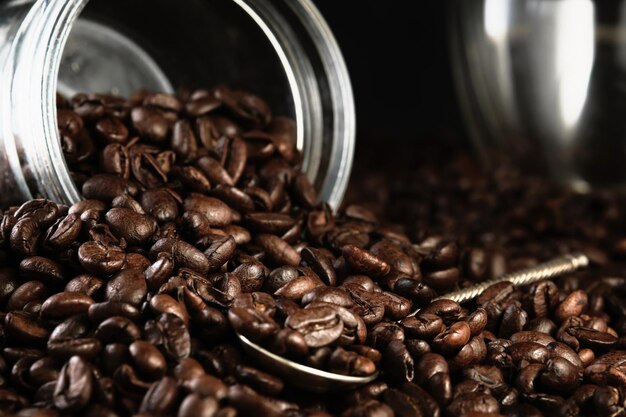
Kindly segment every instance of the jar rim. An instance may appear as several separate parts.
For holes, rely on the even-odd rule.
[[[291,40],[276,26],[283,22],[275,19],[273,28],[268,22],[267,13],[276,13],[271,2],[244,0],[232,0],[260,26],[277,53],[288,79],[295,108],[299,148],[305,148],[305,141],[310,144],[320,140],[319,135],[326,134],[331,136],[329,156],[321,175],[314,165],[306,173],[323,176],[319,193],[320,199],[327,202],[335,209],[339,207],[348,184],[354,151],[356,124],[352,89],[346,65],[338,45],[328,25],[310,0],[291,1],[285,0],[285,5],[296,17],[310,38],[321,65],[313,71],[306,68],[306,60],[289,48]],[[32,37],[32,71],[41,71],[40,75],[31,73],[28,94],[40,101],[39,105],[27,107],[36,111],[30,117],[41,121],[39,128],[37,123],[31,123],[28,136],[32,138],[43,138],[43,143],[32,141],[34,156],[29,158],[36,162],[37,172],[32,173],[37,183],[47,197],[67,203],[72,203],[81,199],[81,195],[74,183],[62,152],[59,135],[55,101],[58,77],[63,51],[74,23],[89,0],[42,1],[36,0],[30,13],[31,19],[24,31],[25,36]],[[322,119],[322,106],[331,104],[331,120]],[[324,78],[323,82],[328,84],[328,91],[320,92],[317,78]],[[36,44],[48,46],[45,48],[33,48]]]

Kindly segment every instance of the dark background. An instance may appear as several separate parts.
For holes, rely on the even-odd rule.
[[[314,0],[330,26],[343,52],[352,80],[356,105],[358,130],[357,153],[365,152],[364,143],[375,145],[384,143],[390,146],[418,146],[437,144],[437,148],[465,146],[462,123],[455,94],[448,49],[446,1],[386,0]]]

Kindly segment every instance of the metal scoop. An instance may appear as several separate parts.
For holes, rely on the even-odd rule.
[[[317,392],[326,392],[338,390],[348,390],[368,383],[376,379],[378,373],[366,376],[349,376],[333,373],[310,367],[282,357],[269,351],[240,334],[236,333],[246,353],[260,366],[278,375],[288,382],[305,390]],[[461,303],[469,301],[480,295],[488,287],[498,282],[509,281],[516,287],[527,285],[540,280],[554,278],[586,267],[589,262],[588,258],[583,254],[576,253],[563,256],[541,264],[504,275],[499,278],[477,284],[461,290],[449,293],[435,299],[448,299]],[[408,315],[412,316],[418,313],[419,308]]]

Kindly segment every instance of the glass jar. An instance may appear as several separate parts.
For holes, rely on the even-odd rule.
[[[293,117],[297,126],[297,145],[303,154],[303,168],[318,190],[320,198],[335,207],[339,205],[347,185],[353,157],[355,134],[355,117],[351,85],[342,55],[330,30],[321,15],[309,0],[18,0],[0,2],[0,200],[1,207],[38,195],[69,204],[80,199],[80,193],[74,185],[62,153],[56,119],[56,91],[69,96],[76,92],[105,92],[127,96],[139,88],[170,93],[180,86],[195,87],[225,84],[251,91],[267,100],[275,113]]]

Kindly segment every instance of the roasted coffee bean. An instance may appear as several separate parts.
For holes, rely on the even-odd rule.
[[[258,413],[265,416],[272,417],[277,417],[281,415],[281,409],[274,403],[263,397],[250,388],[243,385],[236,384],[229,387],[228,390],[228,399],[230,404],[237,409],[237,411],[243,415],[249,415]]]
[[[108,281],[105,290],[105,300],[127,303],[137,306],[141,304],[147,293],[147,285],[145,277],[141,269],[126,269],[119,272]]]
[[[133,126],[142,137],[149,141],[158,143],[164,141],[167,137],[169,126],[162,112],[150,107],[138,107],[131,110],[131,115]]]
[[[514,287],[511,282],[507,281],[503,281],[492,285],[486,289],[482,293],[476,300],[476,305],[482,306],[489,301],[496,301],[498,302],[504,300],[513,293]]]
[[[138,188],[136,185],[125,179],[116,175],[110,174],[98,174],[88,179],[82,186],[82,193],[86,198],[100,200],[109,203],[116,197],[122,194],[127,194],[133,196],[137,194]]]
[[[302,303],[306,305],[307,304],[315,302],[324,302],[334,304],[345,308],[349,308],[353,307],[354,303],[352,299],[346,291],[340,288],[322,286],[324,287],[317,287],[305,295],[302,299]]]
[[[616,336],[606,332],[601,332],[596,330],[588,329],[581,327],[569,327],[566,331],[571,335],[577,338],[581,345],[586,348],[599,349],[599,350],[609,348],[615,345],[618,340]]]
[[[466,415],[471,415],[474,413],[485,415],[495,415],[499,414],[500,407],[499,406],[498,400],[491,395],[478,393],[472,393],[459,396],[452,401],[452,403],[447,406],[446,413],[451,416]]]
[[[400,341],[405,341],[405,335],[403,329],[398,324],[394,323],[382,322],[383,323],[378,323],[371,327],[368,333],[368,344],[382,351],[390,342],[395,340]]]
[[[49,258],[38,256],[32,256],[22,260],[19,265],[19,272],[21,277],[25,279],[42,281],[47,284],[58,284],[64,281],[66,272],[61,264]]]
[[[336,285],[336,272],[333,266],[332,258],[328,255],[317,249],[307,247],[302,250],[301,253],[302,260],[305,261],[322,280],[326,285],[331,286]]]
[[[247,293],[261,290],[262,287],[266,278],[267,270],[262,264],[255,262],[246,262],[248,263],[243,263],[236,268],[233,272],[238,278],[241,285],[242,292]]]
[[[192,245],[182,240],[170,238],[161,238],[150,249],[150,253],[152,260],[156,259],[161,252],[171,253],[175,266],[188,268],[199,273],[203,274],[207,272],[210,266],[209,261],[203,253]]]
[[[550,281],[541,281],[532,285],[529,290],[529,295],[526,304],[526,309],[535,317],[546,317],[555,308],[558,303],[558,289],[555,284]]]
[[[385,261],[368,251],[352,245],[347,245],[342,248],[342,253],[348,264],[358,273],[362,273],[374,277],[380,277],[390,272],[390,266]]]
[[[118,343],[129,344],[141,337],[141,331],[138,326],[129,319],[122,316],[113,316],[106,319],[99,324],[95,332],[94,336],[103,343]]]
[[[225,226],[231,223],[233,219],[233,213],[231,208],[222,201],[212,197],[208,197],[197,193],[193,193],[183,201],[185,210],[199,212],[205,216],[211,226]]]
[[[65,292],[77,292],[82,293],[88,296],[93,297],[103,286],[103,280],[93,275],[86,274],[82,274],[75,277],[68,281],[65,287]]]
[[[180,198],[174,191],[166,188],[154,188],[145,191],[141,195],[140,202],[142,207],[146,213],[152,215],[160,223],[164,223],[172,221],[178,217]]]
[[[204,253],[208,260],[210,271],[217,270],[231,258],[237,246],[234,238],[228,236],[214,241],[204,252]]]
[[[545,364],[551,355],[549,350],[541,344],[534,342],[517,342],[508,347],[506,351],[516,363],[518,363],[523,360],[527,362]]]
[[[527,320],[527,313],[516,304],[511,304],[505,308],[502,315],[498,332],[498,336],[502,338],[510,337],[513,334],[523,330]]]
[[[218,402],[212,397],[204,398],[196,394],[188,394],[181,403],[177,416],[180,417],[214,417],[219,407]]]
[[[445,323],[451,323],[457,320],[461,317],[461,306],[457,303],[451,300],[445,299],[439,299],[432,302],[421,310],[420,314],[430,313],[438,316],[442,318]]]
[[[411,382],[414,377],[414,368],[413,359],[403,342],[398,340],[392,340],[386,347],[383,354],[383,369],[390,382],[394,384],[405,382]]]
[[[154,262],[150,266],[145,269],[144,274],[148,290],[154,291],[161,287],[172,275],[174,271],[174,263],[173,256],[167,252],[160,252],[157,256]]]
[[[34,385],[38,387],[46,383],[57,380],[60,372],[61,364],[53,358],[49,357],[45,357],[33,361],[28,370],[28,378]]]
[[[266,234],[261,234],[256,237],[256,242],[265,252],[265,257],[270,264],[278,266],[288,265],[295,266],[299,265],[301,258],[300,254],[290,245],[282,239],[274,235]]]
[[[334,342],[340,337],[344,327],[344,324],[340,317],[332,307],[320,306],[298,311],[288,316],[285,322],[286,326],[303,334],[308,346],[312,348],[316,348],[326,346]]]
[[[446,330],[437,335],[433,340],[432,347],[441,352],[448,353],[456,351],[465,345],[469,340],[471,336],[471,330],[469,325],[465,322],[461,321],[453,324]]]
[[[107,276],[120,270],[123,266],[125,262],[126,256],[125,252],[119,248],[113,247],[108,247],[100,242],[91,241],[82,244],[78,250],[78,259],[82,267],[88,272],[97,275],[103,275]]]
[[[10,247],[18,256],[27,257],[35,255],[36,253],[41,233],[38,221],[35,218],[27,216],[19,219],[12,228],[10,234]]]
[[[107,319],[114,316],[121,316],[133,320],[139,319],[141,313],[137,307],[129,303],[118,301],[104,301],[106,302],[97,303],[90,305],[88,311],[88,317],[94,324],[98,324]]]
[[[459,351],[452,359],[450,363],[451,368],[456,369],[461,369],[472,364],[479,363],[484,360],[487,354],[487,347],[483,338],[479,335],[471,338],[469,342],[464,346]]]
[[[81,229],[81,223],[79,215],[75,214],[68,214],[67,216],[60,218],[51,226],[47,230],[44,237],[44,245],[53,250],[61,250],[69,248],[73,242],[77,239]]]
[[[183,303],[180,303],[172,297],[166,294],[157,294],[152,297],[149,302],[150,308],[155,315],[158,315],[162,313],[168,313],[173,314],[179,317],[187,326],[189,323],[189,316]]]
[[[283,390],[284,386],[283,381],[276,377],[251,367],[239,365],[238,364],[235,375],[238,381],[249,386],[258,392],[265,395],[276,396]]]
[[[190,335],[183,321],[178,317],[172,314],[164,313],[159,315],[156,321],[147,321],[144,331],[145,336],[148,341],[162,348],[166,356],[172,360],[178,360],[183,359],[189,356],[191,349]]]
[[[37,346],[45,344],[50,334],[48,330],[28,315],[22,312],[16,311],[7,314],[4,318],[4,327],[7,334],[10,338],[14,338],[18,342],[30,344]]]
[[[156,220],[147,215],[141,214],[133,210],[126,208],[113,208],[105,214],[105,219],[111,230],[115,235],[125,239],[130,244],[141,244],[149,240],[156,231],[157,227]]]
[[[556,333],[557,328],[556,324],[552,320],[545,318],[536,318],[527,323],[524,330],[548,334],[549,335]]]
[[[551,392],[566,393],[577,387],[579,383],[579,376],[581,369],[564,358],[558,357],[553,357],[546,362],[546,368],[542,373],[539,382],[542,388]]]
[[[93,374],[88,364],[80,357],[74,356],[64,365],[60,372],[53,395],[53,400],[54,406],[63,411],[72,412],[76,412],[85,408],[91,398],[93,390]]]
[[[169,413],[175,406],[178,394],[178,387],[176,381],[170,377],[165,377],[153,383],[143,398],[139,411],[141,413],[153,413],[157,415],[164,415]]]
[[[95,131],[101,138],[110,143],[117,143],[122,144],[127,141],[129,134],[128,130],[121,120],[115,117],[106,117],[97,121],[95,127]]]
[[[21,310],[29,303],[36,301],[44,301],[48,296],[48,288],[40,281],[27,281],[15,289],[9,298],[6,304],[6,308],[8,311],[15,310]]]
[[[535,331],[521,331],[511,335],[510,339],[513,343],[524,342],[535,342],[547,347],[550,343],[555,342],[554,338],[547,334]]]
[[[111,143],[102,150],[100,166],[105,173],[118,175],[125,179],[129,179],[131,172],[131,159],[127,147],[126,147],[119,143]]]
[[[588,300],[587,294],[583,290],[578,290],[571,293],[556,307],[555,314],[555,318],[559,321],[563,321],[569,317],[574,316],[578,316],[584,311],[587,306]]]
[[[95,302],[93,299],[87,295],[75,292],[61,292],[48,297],[41,307],[41,318],[58,319],[62,319],[74,315],[86,313],[91,305]]]

